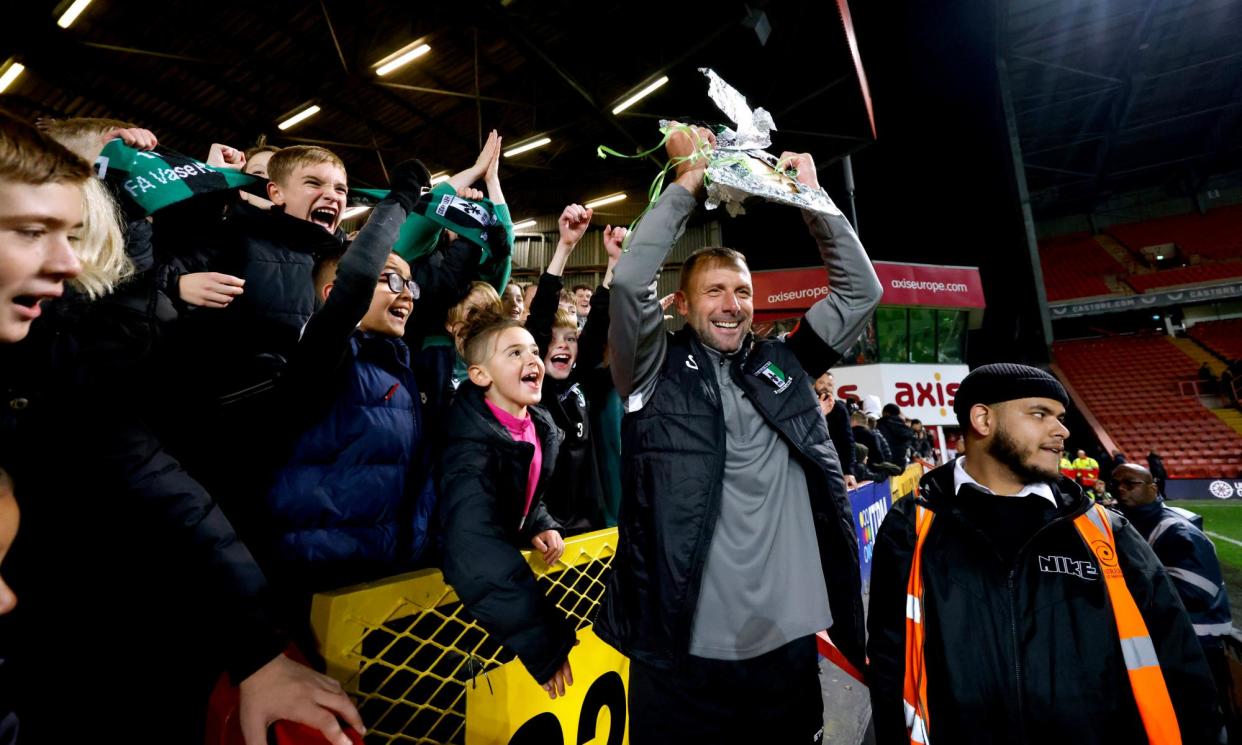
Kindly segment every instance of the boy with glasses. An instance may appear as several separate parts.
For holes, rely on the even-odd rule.
[[[423,552],[435,499],[423,429],[422,403],[404,334],[421,292],[406,261],[390,251],[400,225],[420,194],[419,178],[397,176],[391,200],[381,204],[346,252],[319,258],[314,279],[322,307],[310,318],[277,386],[279,421],[294,445],[266,497],[266,525],[276,582],[303,604],[312,592],[393,573],[412,566]]]

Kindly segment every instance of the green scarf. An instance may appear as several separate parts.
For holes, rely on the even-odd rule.
[[[96,175],[116,187],[116,193],[123,195],[145,216],[171,205],[199,195],[261,184],[263,180],[236,170],[215,168],[200,161],[162,147],[149,151],[140,151],[124,144],[121,139],[108,142],[95,162]]]

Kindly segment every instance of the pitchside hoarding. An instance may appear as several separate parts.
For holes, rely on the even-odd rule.
[[[1164,488],[1164,496],[1169,500],[1192,499],[1199,500],[1215,498],[1224,500],[1233,499],[1242,500],[1242,478],[1219,479],[1173,479],[1166,481]]]
[[[832,369],[838,389],[837,393],[840,398],[859,398],[866,402],[867,396],[876,396],[881,404],[896,403],[908,418],[921,420],[924,424],[957,426],[957,421],[952,409],[953,400],[961,381],[968,372],[968,366],[960,364],[877,364],[837,367]]]

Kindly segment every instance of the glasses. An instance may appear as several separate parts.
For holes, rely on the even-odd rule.
[[[399,274],[394,272],[386,272],[380,275],[380,280],[385,281],[389,290],[394,293],[399,293],[404,289],[408,289],[414,299],[418,300],[420,296],[420,286],[412,279],[406,279]]]

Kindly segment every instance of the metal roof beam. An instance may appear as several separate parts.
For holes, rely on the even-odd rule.
[[[1094,72],[1052,62],[1020,54],[1011,54],[1010,59],[1018,60],[1058,70],[1109,82],[1115,84],[1120,84],[1122,81],[1118,78]]]

